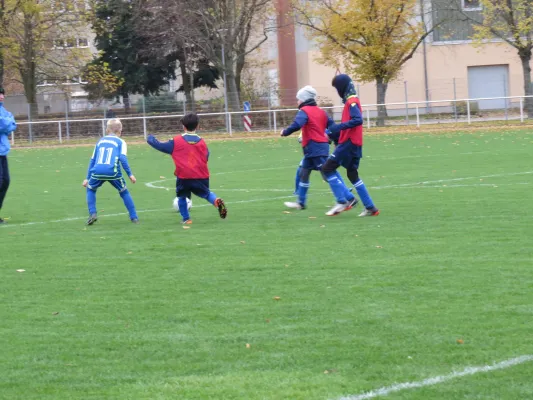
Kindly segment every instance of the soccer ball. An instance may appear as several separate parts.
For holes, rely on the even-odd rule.
[[[176,197],[173,202],[173,208],[177,211],[179,212],[179,208],[178,201],[179,201],[178,197]],[[188,198],[187,199],[187,209],[190,210],[192,206],[192,200]]]

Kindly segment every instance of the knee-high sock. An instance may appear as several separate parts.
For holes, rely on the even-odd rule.
[[[334,172],[326,173],[326,178],[329,185],[336,199],[337,203],[346,203],[347,200],[345,195],[346,191],[346,187],[338,178]]]
[[[299,194],[300,175],[301,168],[300,165],[297,169],[295,179],[295,189],[294,194],[297,195]]]
[[[187,205],[186,197],[179,197],[178,202],[179,211],[182,217],[183,221],[190,219],[190,217]]]
[[[302,180],[301,179],[299,183],[298,196],[298,200],[300,204],[305,205],[306,203],[307,198],[307,194],[310,184],[309,180],[306,182]]]
[[[138,218],[133,200],[128,190],[127,189],[120,193],[120,195],[128,211],[131,220],[132,219],[136,219]]]
[[[351,192],[349,188],[345,183],[341,175],[337,170],[335,173],[337,177],[344,187],[345,188],[344,195],[347,201],[349,201],[349,202],[353,201],[355,197]]]
[[[86,198],[87,200],[88,210],[90,215],[95,214],[97,213],[96,202],[96,191],[87,188]]]
[[[210,192],[206,200],[211,204],[214,205],[215,201],[217,198],[216,194],[212,192]]]
[[[358,180],[358,181],[354,183],[354,186],[365,207],[365,208],[370,209],[375,208],[374,204],[371,198],[365,185],[361,179]]]

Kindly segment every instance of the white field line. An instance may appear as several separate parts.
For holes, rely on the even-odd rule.
[[[444,187],[443,185],[428,185],[430,184],[434,184],[450,182],[456,182],[475,179],[481,179],[512,176],[527,175],[533,174],[533,171],[523,171],[525,172],[507,173],[466,177],[441,179],[437,180],[425,181],[392,185],[376,186],[369,186],[369,189],[384,189],[407,188],[415,188],[422,187],[429,188]],[[239,191],[243,192],[252,191],[277,192],[286,191],[290,191],[293,189],[263,189],[225,188],[221,187],[214,190],[227,191]],[[446,185],[445,187],[458,187],[481,186],[493,186],[491,187],[502,185],[528,185],[527,181],[526,182],[518,183],[507,184],[509,183],[497,184],[485,183],[466,185]],[[162,189],[169,191],[172,188],[154,185],[171,179],[164,179],[145,183],[146,186],[151,188]]]
[[[533,174],[533,171],[524,171],[526,172],[507,173],[487,175],[466,177],[458,178],[452,178],[436,180],[427,181],[423,181],[415,183],[411,183],[372,187],[376,189],[401,188],[402,187],[422,185],[437,183],[454,182],[475,179],[481,179],[499,177],[503,177],[512,176]]]
[[[371,399],[382,396],[386,396],[393,393],[409,389],[414,389],[443,383],[454,379],[472,375],[485,372],[489,372],[497,370],[509,368],[517,365],[533,361],[533,355],[524,355],[518,357],[506,360],[495,364],[477,367],[467,367],[461,371],[452,372],[451,374],[438,376],[419,381],[400,383],[370,391],[362,394],[345,396],[338,399],[339,400],[364,400]]]
[[[85,217],[74,217],[55,220],[47,221],[43,221],[31,222],[16,224],[9,223],[0,225],[0,229],[4,228],[26,226],[40,225],[52,223],[59,223],[66,222],[83,220],[87,219],[86,215]],[[268,198],[254,199],[238,201],[226,202],[228,205],[248,203],[269,201],[272,200],[277,200],[290,198],[294,198],[294,194],[289,196],[272,197]],[[171,207],[163,209],[158,209],[138,210],[137,213],[146,213],[168,211],[172,212]],[[107,214],[102,214],[97,217],[99,218],[108,217],[127,216],[128,214],[126,211],[121,213]],[[193,208],[197,208],[201,207],[212,206],[210,203],[204,203],[206,204],[194,205]]]
[[[298,163],[288,166],[254,169],[246,170],[242,170],[219,172],[212,173],[211,175],[215,176],[222,175],[240,173],[254,172],[263,171],[278,170],[287,169],[292,169],[296,170]],[[440,157],[444,154],[434,154],[432,155],[415,155],[411,156],[389,157],[384,158],[367,156],[366,159],[375,160],[396,160],[400,159]],[[169,188],[161,186],[155,185],[158,183],[164,182],[166,181],[175,180],[175,178],[167,178],[146,183],[144,184],[148,187],[157,189],[170,190]],[[481,151],[477,152],[470,152],[458,153],[458,155],[469,155],[487,153],[493,153],[490,151]]]

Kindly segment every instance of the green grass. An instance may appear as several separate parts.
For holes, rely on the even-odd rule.
[[[382,214],[376,218],[357,218],[360,208],[329,219],[324,214],[333,199],[317,173],[313,174],[308,211],[284,213],[283,202],[291,199],[294,172],[302,154],[295,139],[211,142],[211,188],[229,204],[228,220],[220,220],[215,209],[194,198],[191,229],[184,229],[172,209],[172,159],[145,146],[130,145],[130,162],[139,183],[129,186],[140,214],[141,225],[132,225],[124,213],[122,201],[109,184],[98,192],[99,222],[85,228],[85,197],[82,185],[91,148],[73,148],[13,150],[10,160],[12,183],[2,215],[10,218],[8,225],[0,227],[0,399],[273,399],[336,399],[401,382],[417,381],[474,366],[482,366],[533,353],[533,246],[532,135],[522,131],[498,133],[407,134],[367,136],[360,172]],[[506,369],[464,377],[437,385],[389,394],[386,399],[533,399],[533,362]],[[148,188],[144,183],[161,180],[160,175],[169,179],[158,184],[170,190]]]

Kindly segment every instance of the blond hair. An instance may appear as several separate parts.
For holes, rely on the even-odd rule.
[[[106,132],[109,133],[120,134],[122,130],[122,124],[119,118],[114,118],[107,121],[107,127]]]

